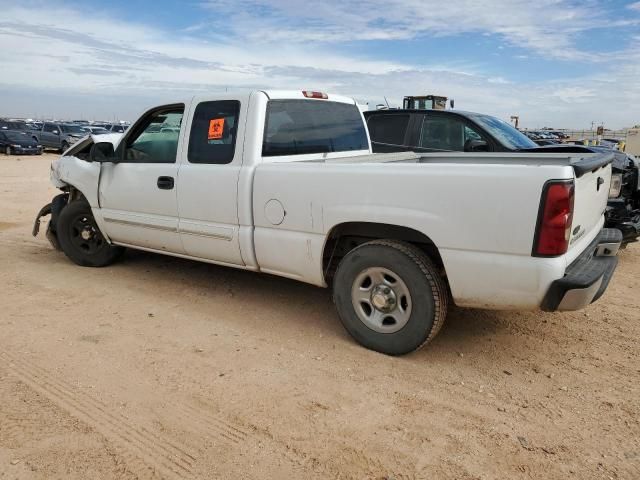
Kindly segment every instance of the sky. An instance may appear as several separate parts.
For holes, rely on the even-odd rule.
[[[289,0],[56,0],[0,0],[0,116],[89,119],[134,119],[146,107],[204,93],[266,88],[319,90],[347,95],[373,107],[379,103],[400,106],[404,95],[437,94],[454,98],[458,109],[487,113],[508,120],[511,115],[519,115],[522,126],[590,129],[593,122],[614,129],[640,124],[640,0],[449,0],[324,0],[320,2]]]

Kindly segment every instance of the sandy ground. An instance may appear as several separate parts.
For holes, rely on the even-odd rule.
[[[361,348],[348,337],[335,315],[328,291],[279,278],[138,252],[128,252],[121,263],[101,270],[76,267],[40,237],[29,235],[35,213],[57,192],[48,184],[49,154],[42,157],[0,157],[0,479],[220,478],[465,479],[640,479],[640,346],[640,248],[634,245],[621,254],[619,268],[604,299],[584,311],[562,314],[494,312],[454,309],[438,338],[426,349],[402,358],[390,358]]]

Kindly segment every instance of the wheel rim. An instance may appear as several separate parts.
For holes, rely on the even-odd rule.
[[[7,146],[5,151],[6,155],[11,155],[11,148],[8,146]]]
[[[412,303],[409,289],[401,277],[391,270],[383,267],[371,267],[361,272],[354,281],[352,288],[352,304],[359,319],[369,328],[380,333],[393,333],[402,329],[408,322],[411,315]]]
[[[70,239],[73,246],[80,251],[85,254],[91,255],[96,253],[105,245],[105,241],[98,228],[92,216],[85,214],[80,214],[74,217],[70,225]]]

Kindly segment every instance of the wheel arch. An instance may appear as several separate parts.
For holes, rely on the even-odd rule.
[[[345,222],[334,225],[327,234],[322,255],[322,265],[324,278],[327,283],[331,280],[341,258],[354,248],[369,241],[376,240],[400,240],[415,245],[425,253],[439,269],[442,276],[446,277],[444,264],[438,248],[431,238],[422,232],[410,227],[386,223],[359,221]]]

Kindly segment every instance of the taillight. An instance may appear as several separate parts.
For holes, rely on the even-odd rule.
[[[303,95],[308,98],[321,99],[328,99],[328,95],[326,93],[314,91],[302,91]]]
[[[574,203],[574,181],[553,181],[547,183],[543,191],[534,242],[533,256],[558,256],[567,252],[571,231]]]

